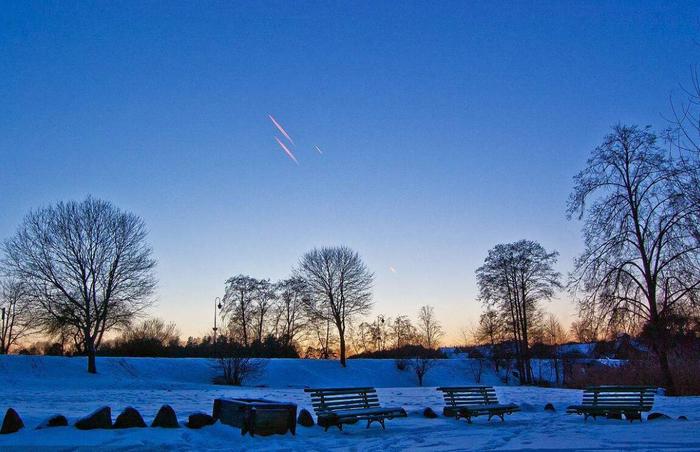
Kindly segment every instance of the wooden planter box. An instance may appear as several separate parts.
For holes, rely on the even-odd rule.
[[[297,405],[292,403],[284,403],[260,399],[215,399],[213,410],[213,417],[222,423],[240,428],[242,435],[249,432],[251,436],[257,435],[286,434],[288,430],[295,436]]]

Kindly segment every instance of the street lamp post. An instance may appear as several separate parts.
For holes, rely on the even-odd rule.
[[[3,342],[0,345],[0,352],[5,353],[4,346],[5,322],[6,310],[7,309],[3,307],[1,311],[1,320],[2,322],[0,328],[0,335],[2,335]]]
[[[222,306],[220,301],[220,297],[216,297],[215,299],[214,308],[214,316],[213,337],[213,341],[214,347],[216,344],[218,327],[217,326],[217,318],[218,316],[217,309],[221,310]]]

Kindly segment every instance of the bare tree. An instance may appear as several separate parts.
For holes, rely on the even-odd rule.
[[[435,360],[422,356],[418,356],[412,359],[411,365],[416,375],[418,382],[419,386],[423,386],[424,379],[428,372],[435,366],[436,362]]]
[[[309,358],[329,359],[338,355],[334,351],[338,341],[337,334],[333,331],[334,327],[331,321],[331,315],[327,314],[322,316],[316,316],[312,313],[308,313],[309,317],[308,327],[315,342],[316,346],[310,345],[307,349],[305,356]]]
[[[234,339],[239,341],[246,347],[250,345],[250,339],[252,335],[252,329],[255,305],[255,300],[260,282],[259,280],[245,275],[238,275],[228,279],[226,282],[225,294],[222,301],[222,306],[221,313],[224,318],[228,318],[230,334]]]
[[[150,304],[156,282],[153,272],[155,265],[151,249],[146,242],[147,231],[143,220],[135,215],[120,210],[108,202],[89,197],[81,202],[63,202],[31,212],[24,220],[14,237],[4,243],[4,266],[24,283],[29,296],[37,305],[35,320],[49,330],[59,330],[64,327],[70,327],[79,338],[88,357],[88,372],[96,373],[95,354],[105,332],[113,328],[128,326],[133,318]]]
[[[393,347],[398,349],[407,345],[412,345],[417,343],[418,333],[416,328],[408,317],[404,315],[396,317],[390,326],[392,334],[391,335],[393,339]]]
[[[474,358],[470,358],[469,361],[470,368],[469,369],[474,380],[475,384],[480,384],[484,369],[484,363],[485,359],[482,357],[478,357]]]
[[[245,382],[251,379],[256,378],[263,374],[266,367],[267,361],[261,359],[248,356],[247,351],[236,346],[232,346],[227,350],[221,353],[219,357],[215,359],[214,364],[219,370],[224,384],[229,385],[241,386]]]
[[[561,353],[560,347],[567,339],[567,335],[562,325],[554,314],[549,314],[546,318],[543,327],[543,343],[551,347],[551,354],[552,366],[555,372],[555,381],[557,385],[562,383],[561,361],[560,363]]]
[[[480,316],[479,323],[474,332],[474,338],[478,344],[487,344],[491,347],[490,354],[494,368],[497,374],[498,374],[502,360],[504,359],[501,344],[506,340],[506,330],[504,321],[500,313],[491,307],[488,307]]]
[[[255,303],[253,307],[254,313],[254,318],[253,323],[255,335],[254,339],[260,343],[264,340],[266,328],[266,322],[270,311],[273,307],[278,297],[275,285],[271,284],[269,280],[259,280],[253,298]]]
[[[306,286],[302,279],[293,277],[278,283],[279,299],[277,310],[277,315],[280,320],[280,336],[284,345],[291,345],[296,343],[302,336],[307,323],[307,319],[304,311],[305,301],[308,297]]]
[[[650,129],[618,125],[592,153],[585,168],[574,179],[575,185],[569,201],[568,215],[584,218],[583,230],[585,250],[577,259],[570,283],[571,290],[577,296],[582,313],[595,309],[598,316],[612,322],[638,321],[645,324],[651,338],[651,345],[657,356],[669,392],[673,393],[675,388],[668,357],[669,347],[668,321],[685,306],[697,304],[700,287],[700,250],[697,226],[698,201],[677,186],[678,176],[682,171],[656,144],[656,137]]]
[[[477,344],[488,344],[493,348],[505,339],[504,324],[498,311],[489,306],[480,316],[479,323],[474,334]]]
[[[529,349],[530,337],[536,327],[539,316],[538,303],[543,300],[549,300],[554,296],[555,290],[561,287],[560,274],[552,268],[559,253],[546,251],[538,242],[522,240],[511,244],[500,244],[490,250],[483,266],[476,271],[481,301],[489,308],[497,309],[508,326],[516,351],[521,383],[532,384],[533,380]]]
[[[418,330],[424,346],[429,349],[438,348],[440,339],[443,337],[444,333],[441,325],[435,316],[434,307],[425,305],[420,308],[418,318]]]
[[[581,343],[589,343],[597,341],[599,338],[599,327],[597,321],[589,316],[577,319],[571,323],[570,330],[571,334],[575,340]]]
[[[351,334],[353,349],[355,354],[371,352],[375,352],[375,339],[376,335],[374,331],[371,323],[365,321],[360,323],[356,326],[352,325]]]
[[[294,272],[296,276],[303,279],[309,292],[307,309],[313,318],[325,320],[334,324],[338,334],[340,349],[340,362],[342,366],[346,367],[346,331],[350,322],[357,316],[367,314],[372,306],[372,293],[373,275],[368,269],[360,257],[358,253],[345,246],[338,247],[326,247],[311,250],[303,256]]]
[[[165,323],[162,319],[156,318],[147,318],[127,330],[122,336],[121,341],[153,341],[165,346],[175,343],[178,343],[180,334],[175,323]]]
[[[11,347],[17,345],[18,341],[32,333],[35,329],[31,320],[31,301],[25,284],[18,280],[10,278],[0,280],[0,310],[1,314],[0,325],[0,354],[6,354],[10,352]]]

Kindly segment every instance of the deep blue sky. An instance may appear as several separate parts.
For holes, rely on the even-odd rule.
[[[671,2],[341,2],[15,2],[4,2],[0,11],[0,237],[11,236],[27,210],[59,200],[99,196],[142,216],[150,228],[160,282],[156,314],[179,325],[184,334],[202,334],[210,328],[212,300],[223,292],[225,278],[238,273],[282,279],[305,251],[317,245],[346,244],[358,250],[376,274],[376,314],[415,313],[419,304],[433,304],[452,337],[479,317],[474,272],[494,244],[528,237],[561,252],[560,271],[567,272],[580,247],[579,224],[565,220],[565,205],[573,176],[615,122],[666,126],[662,116],[669,112],[669,96],[687,81],[700,52],[700,3]],[[298,167],[279,150],[268,114],[275,116],[295,140]],[[574,309],[564,295],[549,306],[568,324]]]

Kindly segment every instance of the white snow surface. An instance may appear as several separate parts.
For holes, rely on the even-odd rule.
[[[16,434],[0,435],[0,450],[202,450],[303,450],[307,451],[350,450],[364,451],[501,449],[505,450],[700,450],[700,397],[657,397],[653,410],[672,416],[672,420],[633,422],[601,419],[585,422],[581,416],[565,414],[566,406],[580,402],[581,392],[576,390],[502,386],[492,373],[484,374],[481,383],[495,385],[501,402],[519,404],[523,411],[506,417],[506,422],[479,417],[471,424],[442,416],[442,397],[434,386],[474,384],[469,362],[457,359],[441,361],[427,376],[425,387],[417,387],[415,377],[408,371],[398,371],[393,360],[349,360],[346,370],[335,361],[280,359],[269,360],[263,375],[241,388],[211,385],[215,371],[207,359],[98,358],[98,375],[85,373],[85,358],[2,356],[0,360],[0,410],[15,407],[27,427]],[[377,386],[381,402],[387,406],[404,406],[409,417],[387,421],[386,431],[376,424],[367,430],[363,422],[345,427],[344,431],[297,427],[297,435],[259,437],[241,436],[240,430],[218,423],[200,430],[180,429],[141,429],[80,431],[71,426],[35,431],[36,426],[51,415],[59,413],[67,416],[70,423],[104,405],[112,407],[113,418],[128,405],[138,409],[149,424],[162,404],[171,404],[182,423],[194,411],[210,412],[215,397],[248,397],[295,402],[301,408],[312,409],[302,387],[363,386]],[[421,411],[429,406],[441,415],[436,419],[425,419]],[[542,407],[549,402],[554,404],[557,413],[544,412]],[[688,416],[688,421],[675,420],[680,415]]]

